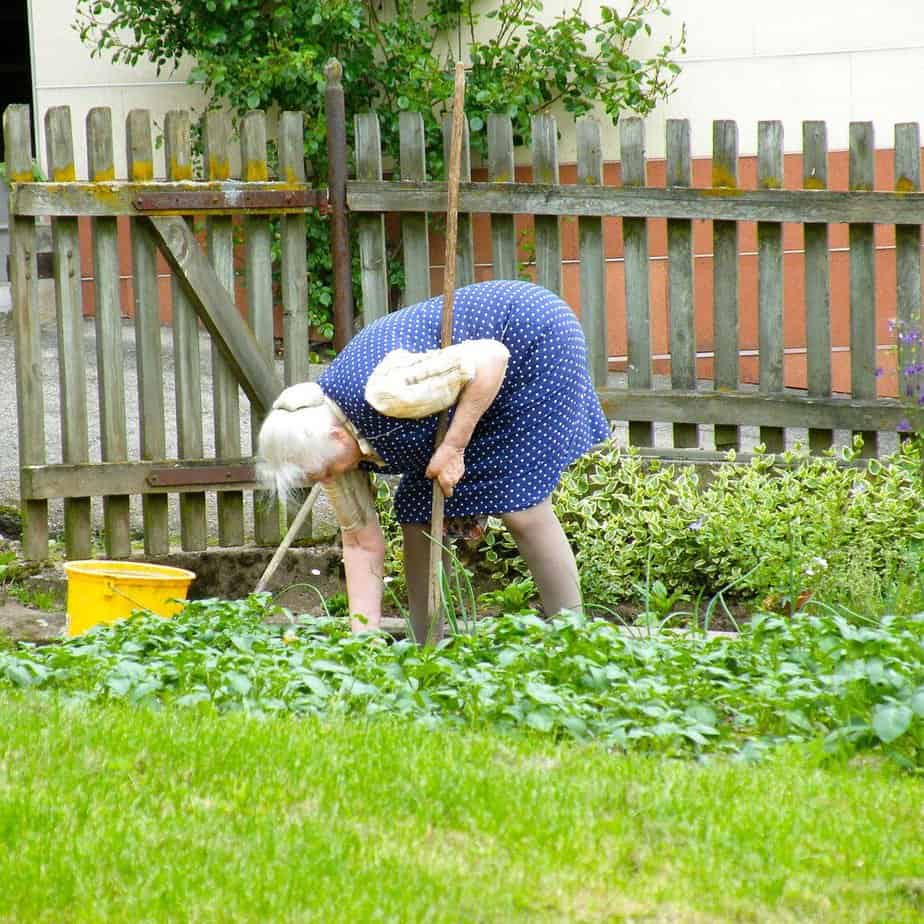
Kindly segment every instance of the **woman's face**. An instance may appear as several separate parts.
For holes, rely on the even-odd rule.
[[[328,482],[341,475],[356,468],[362,457],[362,453],[356,440],[344,429],[339,427],[331,430],[330,437],[334,446],[334,450],[322,470],[315,472],[307,472],[308,476],[313,480],[323,482]]]

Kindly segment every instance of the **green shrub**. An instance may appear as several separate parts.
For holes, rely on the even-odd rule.
[[[238,116],[252,109],[304,111],[305,117],[304,155],[315,179],[327,176],[327,163],[324,65],[332,55],[341,60],[349,145],[353,145],[353,115],[378,110],[384,156],[398,160],[400,112],[419,112],[423,118],[430,177],[444,175],[441,123],[453,96],[453,66],[466,44],[468,63],[465,104],[474,155],[487,155],[487,120],[493,112],[510,116],[516,145],[529,144],[532,116],[557,106],[577,119],[599,107],[615,122],[628,111],[644,116],[671,93],[680,70],[676,59],[685,52],[685,28],[680,24],[677,36],[652,44],[653,25],[670,14],[663,0],[633,0],[618,10],[606,4],[586,18],[579,2],[566,4],[554,18],[544,17],[540,0],[502,0],[489,9],[470,0],[397,0],[388,4],[364,0],[118,0],[77,0],[75,28],[92,53],[129,67],[147,59],[165,72],[187,59],[195,63],[189,78],[200,85],[211,106],[226,106]],[[306,217],[309,319],[325,338],[331,338],[332,272],[327,217],[310,212]],[[401,286],[401,262],[392,251],[388,256],[389,282]],[[361,306],[357,263],[353,290]]]
[[[722,465],[707,485],[692,466],[672,466],[611,446],[582,458],[567,472],[554,496],[555,507],[576,553],[585,601],[605,605],[638,598],[638,588],[659,580],[669,593],[711,596],[728,587],[744,602],[772,598],[783,606],[811,594],[866,610],[878,608],[888,595],[910,607],[923,598],[919,565],[924,544],[924,486],[920,477],[921,442],[909,441],[891,458],[871,461],[866,468],[846,465],[858,457],[858,448],[816,458],[793,452],[776,457],[758,452],[750,463]],[[527,573],[510,534],[494,518],[478,552],[497,580],[517,579]]]

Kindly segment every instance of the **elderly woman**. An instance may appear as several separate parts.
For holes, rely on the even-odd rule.
[[[321,481],[341,525],[347,590],[354,630],[380,624],[385,543],[373,504],[369,471],[403,475],[395,497],[395,514],[402,527],[410,616],[417,640],[424,637],[427,625],[428,538],[434,477],[446,496],[446,519],[498,514],[512,534],[536,582],[546,613],[580,608],[582,602],[575,558],[549,500],[564,468],[608,436],[608,427],[588,375],[584,335],[570,307],[552,292],[522,281],[493,281],[463,287],[455,293],[452,346],[439,350],[442,298],[435,298],[388,315],[360,331],[317,381],[288,387],[277,399],[260,432],[261,478],[284,494],[308,480]],[[452,407],[449,427],[443,443],[434,451],[438,412]]]

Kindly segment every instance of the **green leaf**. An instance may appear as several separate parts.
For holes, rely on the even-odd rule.
[[[305,672],[299,675],[299,682],[305,685],[310,691],[323,698],[328,698],[331,694],[331,690],[329,686],[323,679],[312,673]]]
[[[211,696],[209,692],[205,690],[198,690],[183,695],[174,700],[174,703],[179,706],[191,706],[202,702],[206,702],[210,700]]]
[[[247,653],[251,652],[253,647],[253,638],[249,636],[233,635],[230,638],[231,644],[240,651]]]
[[[112,676],[107,681],[107,686],[110,692],[116,696],[125,696],[132,685],[132,680],[124,676]]]
[[[717,723],[717,713],[712,707],[706,704],[698,702],[694,702],[689,704],[685,711],[685,716],[696,723],[708,726],[715,726]]]
[[[246,696],[250,690],[252,685],[250,679],[246,676],[238,672],[230,671],[225,676],[225,682],[231,691],[241,696]]]
[[[916,716],[924,717],[924,687],[921,687],[916,690],[911,699],[911,707]]]
[[[872,726],[878,737],[886,744],[890,743],[898,738],[906,732],[910,726],[914,714],[911,708],[902,704],[895,703],[879,704],[873,711]]]
[[[535,682],[526,683],[526,692],[537,702],[548,705],[558,705],[562,704],[562,698],[557,691],[549,685]]]
[[[542,710],[534,710],[527,713],[525,721],[528,726],[542,732],[549,732],[554,726],[554,717],[548,711]]]
[[[331,660],[320,659],[312,662],[311,667],[316,671],[323,673],[333,673],[343,675],[348,675],[352,673],[349,668],[342,664]]]
[[[26,687],[32,685],[35,681],[35,675],[24,665],[11,660],[5,665],[4,670],[7,677],[16,685],[22,687]]]

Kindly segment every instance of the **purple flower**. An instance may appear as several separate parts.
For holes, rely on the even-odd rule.
[[[912,427],[907,419],[902,419],[897,426],[897,431],[907,433],[912,431]]]
[[[875,375],[877,378],[883,376],[885,371],[883,367],[877,367],[875,370]]]

